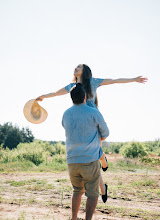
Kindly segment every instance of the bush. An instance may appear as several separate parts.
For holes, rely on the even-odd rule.
[[[5,148],[0,147],[0,172],[9,171],[15,171],[13,170],[20,171],[41,171],[39,172],[46,171],[44,172],[62,171],[67,170],[67,165],[65,156],[58,155],[62,152],[63,153],[65,149],[65,145],[61,145],[61,142],[57,143],[59,145],[52,146],[49,142],[45,142],[37,140],[35,141],[31,143],[20,143],[17,147],[17,148],[10,150],[9,148],[3,149]]]
[[[106,147],[102,147],[103,152],[106,154],[110,153],[109,152],[109,149]]]
[[[160,165],[160,159],[158,158],[152,158],[147,156],[145,157],[140,158],[140,161],[147,164],[154,165]]]
[[[67,170],[67,165],[66,158],[64,158],[61,156],[53,156],[52,161],[46,165],[53,168],[51,169],[58,171],[62,171]]]
[[[142,156],[146,156],[147,154],[143,146],[138,142],[128,142],[130,143],[126,143],[120,150],[120,153],[125,157],[130,158],[134,158]]]
[[[109,149],[109,150],[111,153],[115,153],[118,154],[120,150],[120,149],[123,145],[123,143],[111,143]]]
[[[3,149],[1,146],[0,151],[0,162],[4,163],[8,163],[19,161],[23,162],[24,161],[29,161],[38,166],[42,163],[46,162],[47,164],[48,160],[48,157],[57,154],[64,154],[65,152],[65,146],[60,143],[62,142],[58,142],[55,146],[49,144],[49,142],[45,142],[37,140],[31,143],[20,143],[17,147],[17,148],[10,150],[9,148]],[[64,163],[64,161],[65,159],[60,158],[62,159],[55,159],[56,163]]]
[[[153,141],[155,142],[144,142],[144,148],[145,148],[147,152],[152,153],[157,153],[155,154],[160,155],[160,141],[158,140]]]
[[[64,145],[60,142],[59,142],[54,145],[55,149],[55,154],[65,154],[66,152],[66,146]]]
[[[46,149],[48,149],[48,150],[51,154],[51,156],[57,154],[66,154],[66,149],[65,142],[63,141],[58,141],[60,142],[54,141],[44,141],[42,142],[46,144]]]
[[[1,160],[1,162],[5,163],[19,161],[23,162],[24,161],[29,161],[33,163],[37,166],[42,163],[46,161],[48,156],[50,155],[50,152],[45,149],[46,146],[43,145],[43,142],[37,143],[38,142],[35,142],[31,143],[22,143],[18,145],[16,149],[10,150],[8,148],[5,150],[0,152],[2,153]]]
[[[0,145],[3,145],[4,148],[8,147],[10,149],[16,148],[19,143],[26,143],[33,142],[34,138],[34,137],[32,133],[29,129],[30,128],[23,128],[21,129],[16,126],[13,126],[12,123],[11,123],[8,122],[3,125],[0,125]]]

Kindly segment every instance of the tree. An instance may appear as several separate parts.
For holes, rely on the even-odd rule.
[[[2,144],[4,148],[8,147],[10,149],[16,148],[19,143],[26,143],[33,142],[34,138],[33,134],[32,133],[29,129],[30,128],[24,128],[20,129],[19,127],[11,125],[13,124],[9,122],[8,122],[3,125],[0,125],[0,145]]]

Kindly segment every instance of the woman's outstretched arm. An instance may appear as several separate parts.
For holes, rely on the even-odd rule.
[[[43,101],[44,98],[50,98],[51,97],[64,95],[68,93],[65,88],[63,88],[55,92],[43,95],[40,96],[35,99],[38,101]]]
[[[117,83],[125,83],[134,82],[143,83],[147,82],[148,79],[141,76],[139,76],[135,78],[126,78],[112,79],[104,79],[101,83],[100,85],[107,85]]]

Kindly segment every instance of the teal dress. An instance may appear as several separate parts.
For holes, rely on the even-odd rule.
[[[93,97],[88,99],[87,101],[86,99],[86,104],[91,107],[98,109],[95,103],[96,95],[96,91],[98,87],[99,87],[101,83],[104,79],[96,78],[91,78],[90,81],[91,89]],[[69,93],[71,89],[76,83],[71,83],[65,87],[66,91]]]

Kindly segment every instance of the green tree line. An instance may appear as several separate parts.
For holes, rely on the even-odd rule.
[[[0,125],[0,145],[4,147],[2,148],[7,148],[11,149],[16,148],[19,143],[27,143],[32,142],[34,141],[34,137],[31,130],[28,128],[21,128],[21,129],[17,126],[12,125],[12,123],[11,122],[7,122],[2,125]]]

